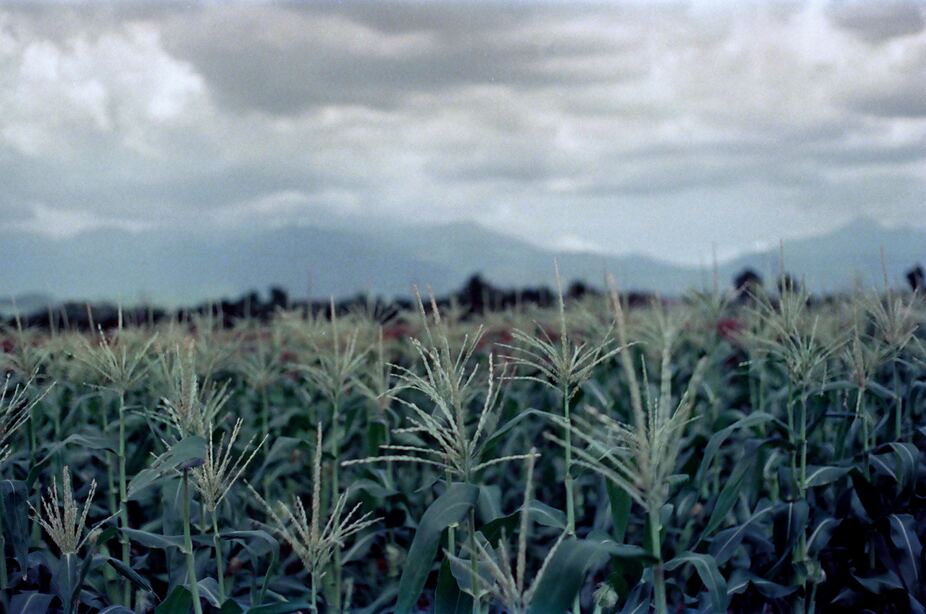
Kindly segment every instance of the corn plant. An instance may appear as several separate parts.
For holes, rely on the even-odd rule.
[[[527,333],[519,329],[514,329],[511,334],[521,345],[515,346],[503,345],[510,353],[507,357],[513,364],[527,368],[537,374],[513,376],[518,379],[525,379],[542,384],[560,393],[562,405],[562,416],[565,422],[564,429],[565,480],[568,529],[570,533],[575,533],[575,514],[574,479],[572,475],[572,461],[573,455],[570,402],[582,383],[590,378],[595,368],[617,354],[621,348],[613,346],[613,340],[608,336],[594,344],[578,343],[569,337],[561,279],[557,264],[556,273],[559,325],[559,339],[555,342],[543,327],[538,326],[538,335]]]
[[[3,331],[0,403],[0,611],[96,612],[267,612],[308,611],[525,613],[683,611],[741,612],[924,611],[923,573],[926,373],[925,306],[919,295],[888,287],[823,297],[795,283],[734,294],[718,287],[673,298],[636,300],[613,291],[568,297],[557,270],[555,290],[536,294],[549,308],[517,302],[503,311],[481,315],[453,297],[419,296],[405,307],[312,305],[230,322],[218,309],[135,326],[114,311],[89,333],[62,323],[47,331],[11,321]]]
[[[369,513],[359,514],[360,504],[355,505],[344,515],[347,504],[347,493],[341,493],[333,501],[324,524],[321,495],[322,479],[321,462],[323,443],[322,432],[320,426],[317,431],[313,468],[313,487],[311,501],[311,513],[307,514],[305,507],[298,497],[294,497],[291,506],[279,505],[280,513],[251,488],[251,492],[271,518],[275,531],[289,543],[299,557],[309,575],[310,585],[310,606],[313,611],[318,611],[318,587],[336,553],[344,547],[347,539],[380,521]],[[335,603],[339,604],[341,596],[337,595]]]

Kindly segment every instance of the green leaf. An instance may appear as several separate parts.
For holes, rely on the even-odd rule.
[[[626,600],[624,607],[621,609],[620,614],[646,614],[650,611],[652,591],[652,583],[641,582],[634,587],[629,594]]]
[[[750,582],[760,594],[769,599],[780,599],[797,591],[799,586],[789,586],[776,583],[757,576],[751,579]]]
[[[872,379],[868,381],[867,388],[872,392],[885,399],[896,400],[898,397],[897,393],[889,389]]]
[[[665,570],[671,571],[685,564],[691,564],[697,572],[708,593],[712,606],[712,612],[726,612],[728,599],[726,582],[719,570],[715,560],[711,555],[689,552],[684,552],[665,564]]]
[[[141,491],[182,469],[189,469],[201,464],[206,455],[207,442],[203,437],[191,436],[183,439],[172,446],[152,463],[152,466],[141,471],[131,480],[128,486],[128,500],[135,500]]]
[[[153,467],[165,471],[172,469],[179,470],[193,468],[202,464],[207,452],[207,443],[204,438],[197,436],[189,436],[173,445],[153,462]]]
[[[214,578],[209,577],[198,581],[197,584],[201,597],[203,597],[212,605],[217,608],[221,607],[221,603],[219,598],[218,583]]]
[[[904,590],[904,587],[900,579],[893,571],[887,570],[880,574],[868,576],[863,576],[852,574],[852,577],[864,588],[868,591],[877,595],[892,591]]]
[[[562,511],[545,504],[532,498],[529,505],[528,513],[530,520],[540,525],[564,530],[566,526],[566,520],[565,515]],[[497,543],[503,531],[509,536],[513,535],[519,527],[521,511],[521,507],[511,513],[482,525],[481,532],[490,544]]]
[[[882,513],[885,506],[883,497],[881,492],[865,475],[859,468],[855,468],[850,474],[855,493],[861,505],[862,510],[869,520],[879,517]],[[873,454],[868,456],[873,459]]]
[[[564,512],[535,499],[531,499],[528,510],[528,515],[531,520],[542,526],[564,530],[566,527],[566,516]]]
[[[727,529],[719,532],[713,537],[710,547],[710,553],[715,559],[717,564],[721,565],[730,559],[746,534],[747,530],[752,524],[760,519],[769,515],[773,510],[771,505],[766,504],[761,506],[743,523],[738,526]]]
[[[535,409],[527,409],[496,429],[491,436],[486,439],[485,443],[481,446],[482,450],[490,449],[518,424],[522,421],[532,416],[537,416],[556,421],[559,416],[547,412]]]
[[[841,522],[833,517],[828,517],[821,520],[808,535],[807,542],[807,551],[810,556],[816,555],[819,551],[823,549],[829,541],[833,531]]]
[[[395,599],[397,591],[396,587],[393,583],[392,585],[386,585],[382,590],[378,591],[376,598],[364,608],[354,608],[354,614],[380,614],[390,611],[386,604],[390,603]]]
[[[893,442],[889,444],[894,454],[897,468],[897,478],[902,490],[908,490],[913,484],[916,477],[917,468],[919,463],[920,453],[916,446],[908,443]]]
[[[114,569],[118,573],[130,581],[138,587],[149,592],[154,592],[148,581],[132,568],[126,565],[121,560],[107,556],[97,557],[98,560],[102,559]]]
[[[254,530],[230,531],[219,534],[223,540],[237,541],[243,545],[252,555],[259,556],[264,556],[269,553],[279,553],[279,541],[272,535],[266,531],[258,529]]]
[[[86,450],[101,451],[109,452],[114,454],[118,454],[118,444],[113,436],[96,433],[75,433],[70,435],[61,441],[53,444],[49,448],[45,456],[34,465],[39,466],[43,465],[51,459],[58,451],[67,446],[71,445],[75,445]]]
[[[607,558],[607,554],[599,543],[592,540],[581,540],[574,537],[569,537],[562,541],[545,568],[543,575],[539,578],[536,590],[533,596],[530,612],[534,614],[549,614],[566,612],[571,606],[583,584],[588,571],[592,566],[603,563]]]
[[[707,540],[724,521],[727,515],[733,507],[743,486],[747,482],[746,478],[753,469],[758,457],[757,453],[762,444],[756,445],[748,445],[743,458],[735,467],[717,498],[709,520],[700,538],[701,542]]]
[[[780,566],[790,559],[790,555],[796,543],[803,534],[808,522],[809,507],[806,500],[792,502],[784,502],[776,505],[773,514],[773,539],[776,552],[780,558],[766,576],[770,577],[774,576]]]
[[[478,485],[479,495],[476,507],[480,521],[484,523],[493,521],[504,516],[500,508],[501,502],[501,494],[500,489],[496,486],[492,486]]]
[[[117,537],[119,534],[119,528],[111,526],[104,529],[100,530],[96,537],[95,541],[95,545],[98,547]]]
[[[219,610],[219,614],[243,614],[244,610],[238,603],[231,599],[228,599],[222,606]]]
[[[184,586],[176,586],[167,597],[155,610],[155,614],[189,614],[193,602],[191,592]]]
[[[846,475],[851,471],[851,467],[821,466],[808,466],[807,469],[806,487],[811,488],[827,485],[840,479]]]
[[[294,452],[297,448],[302,448],[308,450],[309,446],[304,440],[292,437],[280,436],[273,438],[272,445],[260,467],[255,470],[252,478],[255,483],[260,483],[263,478],[272,466],[282,461],[284,463],[290,463]]]
[[[440,545],[441,536],[445,528],[461,521],[478,500],[479,490],[474,486],[461,483],[453,483],[443,494],[431,504],[422,517],[407,556],[400,582],[396,612],[403,614],[410,613],[423,588]]]
[[[247,614],[288,614],[299,611],[309,611],[313,608],[308,602],[282,602],[281,603],[262,605],[246,609]]]
[[[889,516],[891,533],[891,540],[894,545],[901,553],[899,568],[901,577],[908,590],[916,590],[920,585],[920,562],[922,551],[922,547],[916,532],[916,522],[913,516],[909,514],[892,514]]]
[[[647,550],[636,545],[622,544],[616,541],[608,534],[603,531],[597,530],[593,530],[584,541],[594,544],[599,551],[613,558],[638,560],[644,562],[651,563],[656,561],[655,557]]]
[[[743,569],[738,569],[734,571],[730,580],[727,584],[727,591],[728,595],[744,593],[750,584],[763,596],[770,599],[779,599],[798,591],[798,586],[787,586],[775,583],[760,577],[753,573]]]
[[[266,531],[258,529],[247,531],[231,531],[220,534],[223,539],[240,543],[243,547],[253,558],[255,581],[258,577],[256,560],[269,554],[270,559],[265,569],[258,594],[257,600],[262,602],[270,581],[270,576],[279,558],[280,545],[278,540]]]
[[[49,611],[49,607],[55,596],[36,592],[27,592],[15,595],[12,599],[10,605],[11,612],[15,612],[19,614],[45,614]]]
[[[135,529],[126,528],[121,530],[130,540],[148,548],[165,549],[174,548],[183,549],[184,544],[184,540],[182,536],[171,536]]]
[[[342,565],[355,561],[362,560],[369,552],[372,545],[381,536],[375,531],[370,531],[355,540],[353,544],[342,556],[341,561]]]
[[[466,614],[472,611],[472,597],[460,590],[451,570],[450,561],[445,559],[441,565],[436,590],[435,612],[442,614]]]
[[[14,555],[21,571],[25,574],[28,564],[28,555],[30,539],[30,530],[27,518],[27,487],[24,481],[3,480],[0,484],[0,505],[2,529],[12,545]]]
[[[466,593],[473,594],[472,573],[472,568],[470,559],[466,558],[460,558],[448,553],[445,560],[449,562],[450,569],[458,587]],[[488,586],[493,582],[490,565],[487,561],[481,560],[477,560],[476,573],[479,581],[480,595],[484,595]],[[483,542],[483,546],[488,546]],[[483,539],[477,536],[477,539]]]
[[[702,482],[719,450],[723,443],[738,429],[744,429],[774,421],[776,420],[772,415],[762,412],[755,412],[735,422],[729,426],[713,434],[704,449],[702,460],[697,471],[695,480],[698,484]]]
[[[368,456],[375,456],[380,454],[380,446],[387,442],[388,432],[388,425],[381,421],[375,420],[371,420],[368,425],[367,429],[366,448],[366,452]]]
[[[65,614],[74,611],[75,602],[80,590],[83,564],[75,553],[63,553],[56,566],[55,566],[51,584],[63,605]]]
[[[623,543],[629,523],[632,504],[632,499],[626,491],[609,480],[605,480],[605,487],[610,503],[614,537],[619,542]]]

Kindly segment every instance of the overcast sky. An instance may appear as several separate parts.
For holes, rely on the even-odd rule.
[[[704,263],[714,243],[721,257],[793,237],[827,232],[862,214],[890,224],[926,222],[926,3],[860,2],[567,5],[513,3],[343,4],[306,7],[280,4],[187,7],[179,4],[0,8],[0,226],[60,235],[111,224],[141,232],[158,226],[207,233],[291,223],[311,223],[332,215],[343,223],[369,225],[383,219],[425,222],[474,221],[552,248],[646,253],[677,262]]]

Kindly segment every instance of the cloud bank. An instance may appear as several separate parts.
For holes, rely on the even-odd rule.
[[[786,237],[814,235],[863,215],[889,222],[926,226],[926,12],[923,2],[845,2],[702,4],[528,5],[519,3],[289,4],[65,6],[7,8],[0,21],[0,226],[59,235],[107,224],[137,230],[163,226],[201,234],[245,230],[259,225],[474,221],[548,247],[644,253],[688,264],[703,262],[714,244],[723,257]]]

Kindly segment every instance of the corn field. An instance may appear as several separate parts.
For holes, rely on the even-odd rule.
[[[425,296],[416,310],[384,316],[373,311],[279,312],[269,323],[245,319],[226,329],[208,314],[156,325],[126,326],[91,333],[11,327],[5,332],[0,427],[2,545],[0,603],[7,612],[203,613],[374,612],[558,613],[567,612],[925,612],[923,541],[926,537],[926,465],[923,461],[926,353],[919,325],[926,312],[917,294],[865,291],[825,300],[788,286],[781,293],[734,297],[714,291],[630,310],[616,290],[545,310],[525,308],[470,318]]]

